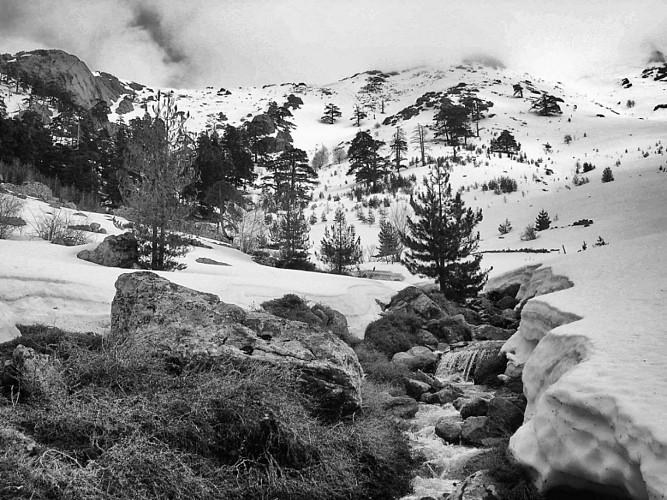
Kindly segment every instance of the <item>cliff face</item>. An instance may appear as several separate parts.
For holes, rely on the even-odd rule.
[[[103,100],[109,105],[118,100],[121,95],[134,93],[114,76],[104,73],[97,76],[92,73],[85,63],[75,56],[60,50],[37,50],[28,52],[20,52],[13,57],[2,61],[6,71],[10,70],[13,74],[24,75],[31,79],[37,79],[46,83],[53,81],[57,82],[65,90],[71,92],[75,103],[86,108],[91,108],[99,100]]]

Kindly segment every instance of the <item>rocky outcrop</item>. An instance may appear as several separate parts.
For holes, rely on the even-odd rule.
[[[129,113],[133,111],[134,107],[132,99],[126,96],[121,99],[115,111],[117,114],[121,115]]]
[[[98,77],[94,76],[86,64],[76,57],[61,50],[38,50],[27,52],[20,52],[4,63],[4,72],[11,73],[15,71],[25,75],[32,80],[36,79],[43,82],[57,82],[63,90],[71,93],[75,103],[89,109],[93,107],[100,99],[110,105],[117,100],[122,94],[127,92],[117,79],[108,74],[102,74]],[[123,92],[118,91],[123,87]]]
[[[358,410],[361,405],[360,389],[362,370],[352,349],[330,332],[298,321],[292,321],[262,312],[247,312],[237,306],[221,302],[217,296],[177,285],[151,272],[138,272],[120,275],[116,283],[116,294],[112,304],[109,342],[118,349],[145,352],[156,351],[187,359],[200,355],[214,360],[218,356],[244,357],[261,362],[284,365],[297,370],[310,395],[316,400],[322,413],[333,417]]]
[[[117,267],[127,269],[135,267],[138,263],[138,252],[137,241],[133,234],[129,232],[118,235],[112,235],[107,237],[93,250],[82,250],[77,255],[78,258],[84,260],[100,265],[108,267]]]

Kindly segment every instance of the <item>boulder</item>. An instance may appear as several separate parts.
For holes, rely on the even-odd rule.
[[[269,115],[263,114],[258,115],[254,116],[250,124],[252,128],[254,134],[259,136],[264,135],[271,135],[275,133],[275,124],[273,119]]]
[[[507,296],[505,296],[495,303],[497,308],[502,310],[507,309],[513,309],[519,302],[518,300],[513,297]]]
[[[428,393],[431,389],[430,385],[424,382],[417,380],[409,378],[404,378],[403,381],[404,385],[407,395],[416,400],[420,400],[421,396],[425,393]]]
[[[247,312],[237,306],[221,302],[217,296],[193,290],[173,283],[151,272],[136,272],[119,276],[111,310],[111,327],[108,340],[115,349],[146,353],[161,352],[187,359],[201,356],[214,359],[219,356],[228,356],[281,365],[297,370],[308,393],[316,402],[321,415],[333,418],[356,411],[361,407],[361,383],[362,371],[354,351],[331,332],[302,322],[288,320],[263,312]]]
[[[83,250],[77,254],[77,258],[108,267],[116,267],[128,269],[137,266],[139,256],[137,246],[137,240],[131,232],[127,232],[119,235],[112,235],[107,237],[93,250]]]
[[[472,416],[486,416],[488,411],[489,403],[486,399],[480,397],[476,397],[464,403],[459,409],[461,416],[464,420]]]
[[[455,400],[463,395],[463,391],[451,384],[446,384],[443,388],[434,393],[428,393],[422,394],[420,400],[425,403],[432,404],[444,404],[451,403]]]
[[[481,325],[472,328],[472,336],[474,340],[508,340],[516,331],[497,327],[490,325]]]
[[[131,112],[134,110],[133,101],[129,97],[125,96],[119,103],[116,109],[116,113],[120,115],[126,114]]]
[[[430,386],[433,391],[437,391],[444,388],[445,384],[434,377],[420,370],[418,370],[410,376],[415,379],[426,383]]]
[[[386,412],[398,418],[406,419],[413,418],[416,414],[419,408],[419,404],[414,398],[407,396],[392,397],[388,395],[387,399],[383,402],[382,407]]]
[[[89,224],[90,231],[95,233],[100,232],[101,228],[101,224],[94,222],[93,222]]]
[[[20,344],[14,349],[11,360],[6,361],[4,368],[4,375],[17,381],[17,387],[20,396],[28,396],[32,398],[44,400],[56,400],[62,398],[66,393],[66,388],[60,372],[61,366],[58,360],[47,355],[38,353],[32,349]]]
[[[19,188],[22,194],[47,201],[53,198],[52,190],[47,186],[39,182],[24,182]]]
[[[488,404],[488,410],[487,412],[489,429],[499,436],[510,436],[523,424],[525,407],[525,402],[522,398],[497,396],[491,399]]]
[[[440,418],[435,426],[435,434],[446,442],[452,444],[459,444],[461,440],[461,434],[463,423],[458,417],[454,416]]]
[[[426,327],[428,331],[432,333],[438,340],[450,344],[472,339],[472,329],[467,323],[462,315],[458,315],[451,317],[445,317],[429,321]]]
[[[500,500],[504,497],[501,494],[502,489],[496,480],[493,479],[487,470],[480,470],[469,476],[465,480],[458,484],[454,491],[447,497],[447,500]]]
[[[487,423],[488,421],[488,416],[473,416],[464,420],[461,431],[461,442],[466,445],[477,446],[484,446],[484,440],[489,437],[489,432]]]
[[[355,340],[349,331],[347,319],[342,313],[332,308],[322,304],[316,304],[311,307],[311,311],[322,319],[322,325],[331,331],[337,336],[349,344]]]
[[[422,346],[426,346],[435,348],[439,344],[438,340],[432,333],[427,330],[423,329],[418,329],[415,334],[415,341],[418,345]]]
[[[395,354],[392,358],[392,362],[402,364],[412,371],[433,368],[436,364],[438,360],[438,356],[428,348],[423,346],[414,346],[406,352],[400,352]]]
[[[416,314],[421,317],[428,320],[443,317],[445,313],[426,293],[414,286],[410,286],[400,291],[393,297],[388,307],[391,310],[404,310]]]

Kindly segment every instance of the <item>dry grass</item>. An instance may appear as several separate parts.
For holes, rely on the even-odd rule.
[[[18,342],[59,358],[70,394],[58,401],[46,402],[27,399],[0,407],[0,429],[17,429],[37,442],[33,451],[20,446],[3,446],[0,456],[0,498],[67,499],[308,499],[374,499],[395,498],[407,493],[414,464],[402,434],[371,399],[362,412],[345,421],[330,424],[316,419],[309,396],[301,392],[297,373],[255,362],[221,359],[183,360],[149,353],[133,359],[120,356],[99,337],[23,328],[23,337],[0,347],[0,363],[7,359]]]

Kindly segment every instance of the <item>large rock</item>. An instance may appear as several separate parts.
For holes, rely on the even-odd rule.
[[[398,292],[392,299],[387,308],[393,311],[404,310],[408,312],[416,314],[421,317],[428,320],[438,318],[445,316],[445,312],[425,293],[417,287],[411,286]]]
[[[478,340],[508,340],[515,332],[515,330],[505,329],[490,325],[481,325],[473,328],[473,339]]]
[[[477,384],[497,385],[501,382],[496,377],[504,372],[507,361],[505,355],[500,351],[505,341],[479,341],[471,344],[461,349],[453,350],[444,354],[441,358],[436,373],[437,378],[446,379],[459,374],[466,380],[472,380]]]
[[[137,241],[133,234],[129,232],[118,235],[112,235],[107,237],[93,250],[83,250],[77,254],[77,258],[108,267],[116,267],[128,269],[136,266],[138,262],[138,256]]]
[[[434,367],[438,360],[438,356],[428,348],[423,346],[414,346],[406,352],[400,352],[395,354],[392,358],[392,362],[402,364],[412,371],[429,369]]]
[[[434,393],[428,393],[422,394],[420,400],[425,403],[432,404],[444,404],[451,403],[455,400],[463,395],[463,391],[452,384],[446,384],[443,388]]]
[[[404,378],[403,382],[407,395],[419,401],[422,395],[429,392],[431,388],[429,384],[421,381],[409,378]]]
[[[5,363],[4,370],[4,376],[16,380],[18,396],[28,396],[35,399],[48,400],[55,400],[65,396],[66,388],[61,375],[61,367],[58,360],[45,354],[39,354],[32,349],[20,344],[13,351],[12,358]]]
[[[463,423],[461,431],[461,442],[464,444],[474,446],[484,446],[484,440],[490,437],[488,426],[488,416],[474,416],[472,417],[468,417]]]
[[[116,283],[116,294],[112,303],[109,342],[118,349],[145,352],[158,351],[187,359],[197,356],[215,357],[223,355],[248,358],[262,362],[284,365],[298,370],[309,394],[315,398],[322,413],[332,417],[357,411],[361,405],[360,391],[362,371],[356,356],[350,347],[330,332],[301,322],[292,321],[261,312],[248,313],[239,307],[221,302],[217,296],[177,285],[151,272],[138,272],[120,275]]]
[[[427,325],[427,330],[433,334],[438,340],[446,343],[451,344],[463,341],[468,341],[472,339],[472,329],[467,323],[462,315],[457,315],[452,317],[445,317],[429,321]]]
[[[460,408],[460,412],[461,416],[464,420],[472,416],[486,416],[488,412],[489,402],[485,399],[480,397],[476,397],[464,403]]]
[[[461,434],[463,423],[458,417],[454,416],[440,418],[435,426],[435,434],[446,442],[452,444],[459,444],[461,440]]]
[[[487,415],[489,428],[500,436],[511,436],[522,424],[524,419],[525,401],[518,398],[513,398],[497,396],[491,399],[488,403]]]
[[[414,417],[418,411],[419,407],[418,403],[414,398],[407,396],[392,397],[387,394],[386,398],[381,407],[388,413],[398,418],[405,419],[409,419]]]

